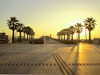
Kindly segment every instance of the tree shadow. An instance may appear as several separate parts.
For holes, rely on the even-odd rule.
[[[74,61],[73,62],[73,63],[78,64],[79,62],[79,52],[80,44],[78,44],[77,47],[77,49]],[[78,75],[78,70],[79,70],[78,66],[73,66],[72,69],[76,75],[77,73]]]
[[[70,64],[74,63],[73,64],[76,64],[79,63],[79,48],[80,48],[80,44],[74,45],[73,47],[71,46],[70,47],[72,47],[69,54],[66,59],[70,59],[70,57],[73,57],[74,56],[74,59],[71,60],[71,62],[69,60]],[[70,67],[73,72],[77,75],[79,69],[78,66],[72,66]],[[75,51],[73,54],[72,51]],[[77,47],[77,49],[74,48]],[[75,56],[74,55],[75,55]]]
[[[94,46],[100,49],[100,46],[95,44],[91,44]]]
[[[75,51],[74,50],[77,45],[74,45],[71,49],[71,51]]]

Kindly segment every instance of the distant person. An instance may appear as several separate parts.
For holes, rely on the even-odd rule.
[[[49,35],[47,38],[48,42],[49,40]]]
[[[49,36],[46,36],[46,41],[49,41]]]

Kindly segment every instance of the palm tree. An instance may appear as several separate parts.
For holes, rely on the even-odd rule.
[[[88,29],[89,33],[89,41],[91,44],[91,31],[95,28],[96,22],[95,24],[96,20],[91,17],[87,17],[89,18],[85,19],[84,23],[86,24],[84,24],[86,29]]]
[[[30,35],[32,37],[32,35],[35,35],[35,33],[31,27],[28,26],[26,27],[27,40],[28,40],[28,37],[30,39]],[[29,36],[29,37],[28,36]]]
[[[69,28],[66,28],[65,31],[67,32],[65,32],[67,36],[67,40],[71,39],[70,38],[69,35],[70,37],[70,32]]]
[[[23,26],[25,26],[21,23],[16,23],[18,24],[18,28],[17,31],[19,32],[20,36],[20,42],[22,40],[21,37],[21,32],[23,32]]]
[[[28,41],[28,36],[30,32],[29,33],[30,27],[28,25],[26,28],[27,39]]]
[[[32,28],[31,33],[31,40],[34,39],[35,32],[34,32]],[[32,38],[32,36],[33,36],[33,37]]]
[[[80,23],[78,23],[75,25],[76,33],[78,33],[78,42],[80,39],[80,33],[82,32],[83,28],[82,29],[83,25]]]
[[[70,34],[72,34],[72,42],[73,40],[73,35],[75,32],[75,27],[74,26],[70,26],[70,28],[69,28],[71,32]]]
[[[25,27],[23,27],[24,37],[25,40],[25,35],[27,28]]]
[[[65,41],[65,36],[67,33],[66,29],[64,29],[60,32],[62,32],[62,35],[64,35],[64,39]]]
[[[59,35],[60,33],[60,40],[62,40],[62,32],[60,30]]]
[[[17,23],[18,21],[16,17],[10,17],[10,20],[6,20],[9,21],[7,23],[9,27],[9,30],[10,28],[13,32],[12,33],[12,42],[14,42],[14,32],[18,27]]]
[[[64,35],[62,31],[60,31],[61,41],[62,39],[63,34]]]
[[[29,40],[31,40],[32,35],[33,31],[31,27],[29,27]]]

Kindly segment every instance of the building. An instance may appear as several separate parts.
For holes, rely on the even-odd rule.
[[[93,44],[100,44],[100,38],[94,38],[93,42],[95,43]]]
[[[5,34],[7,33],[0,33],[0,44],[4,43],[8,43],[8,35]]]

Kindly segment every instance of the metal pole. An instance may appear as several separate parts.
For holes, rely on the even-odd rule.
[[[85,31],[86,43],[87,41],[87,34],[86,29],[85,27]]]

